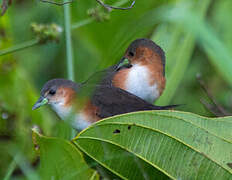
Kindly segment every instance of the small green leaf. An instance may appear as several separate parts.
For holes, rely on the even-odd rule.
[[[98,179],[98,176],[96,176],[96,172],[89,168],[83,159],[82,155],[79,151],[73,144],[66,140],[58,138],[46,137],[41,135],[33,130],[33,141],[38,151],[39,148],[41,165],[40,163],[40,171],[41,179],[63,179],[67,180],[78,179]]]

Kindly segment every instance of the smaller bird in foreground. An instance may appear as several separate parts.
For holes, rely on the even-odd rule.
[[[165,87],[165,54],[161,47],[160,47],[155,43],[151,40],[143,38],[141,39],[137,39],[130,44],[125,53],[123,57],[119,63],[107,69],[106,70],[108,74],[103,76],[104,82],[109,82],[114,86],[120,88],[133,94],[147,101],[148,102],[153,103],[156,99],[160,97]]]
[[[96,85],[93,87],[89,87],[93,89],[92,93],[83,104],[79,95],[85,91],[89,88],[87,84],[78,84],[72,81],[64,79],[54,79],[47,82],[43,87],[41,91],[41,95],[37,102],[34,105],[32,109],[36,109],[45,104],[50,104],[52,108],[58,115],[61,119],[65,120],[69,118],[71,113],[75,119],[71,122],[73,127],[78,130],[82,130],[84,129],[93,123],[103,118],[125,113],[147,110],[158,110],[171,109],[177,105],[163,106],[156,106],[149,103],[138,97],[119,88],[112,86]]]

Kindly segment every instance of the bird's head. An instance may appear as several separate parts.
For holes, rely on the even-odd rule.
[[[156,69],[157,68],[165,74],[165,54],[163,50],[155,43],[151,40],[147,39],[137,39],[130,44],[124,56],[120,62],[120,65],[119,63],[118,68],[120,68],[124,66],[129,68],[132,67],[137,64],[142,65],[156,65]]]
[[[43,87],[41,91],[40,97],[34,105],[32,109],[34,110],[44,105],[49,104],[50,104],[55,111],[60,115],[62,114],[61,112],[65,113],[65,110],[70,108],[74,99],[75,99],[77,88],[78,90],[78,85],[72,81],[64,79],[54,79],[49,81],[43,86]]]

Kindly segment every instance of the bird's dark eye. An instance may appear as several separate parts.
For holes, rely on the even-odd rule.
[[[53,95],[57,92],[55,90],[51,89],[49,92],[50,95]]]
[[[133,57],[134,55],[134,54],[131,50],[129,53],[129,56]]]

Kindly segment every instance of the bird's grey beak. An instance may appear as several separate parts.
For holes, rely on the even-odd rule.
[[[46,105],[48,103],[48,99],[41,96],[38,100],[34,105],[32,108],[32,110],[34,110],[40,107],[41,106]]]
[[[119,66],[118,64],[117,69],[118,71],[121,67],[126,66],[130,66],[130,63],[128,59],[124,57],[120,60]]]

